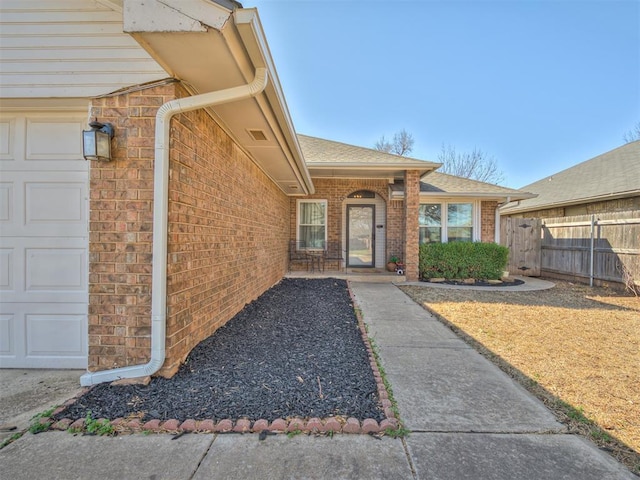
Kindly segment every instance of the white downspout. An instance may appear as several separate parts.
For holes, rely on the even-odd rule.
[[[495,210],[495,214],[494,237],[494,243],[499,244],[501,240],[500,235],[500,230],[501,230],[500,226],[501,218],[499,210],[502,206],[506,205],[511,202],[511,198],[512,197],[508,196],[505,202],[498,203]]]
[[[145,364],[85,373],[80,377],[81,386],[88,386],[120,379],[148,376],[158,371],[165,361],[166,313],[167,245],[168,221],[169,140],[170,136],[170,120],[176,114],[216,105],[254,97],[263,91],[267,84],[267,68],[256,68],[255,79],[250,84],[169,101],[160,107],[156,116],[154,174],[154,201],[152,267],[151,350],[151,360]]]

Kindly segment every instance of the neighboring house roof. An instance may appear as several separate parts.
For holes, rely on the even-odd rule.
[[[538,197],[511,204],[501,209],[503,215],[606,200],[636,196],[640,195],[640,141],[634,141],[560,172],[547,177],[524,187],[521,189],[537,193]]]
[[[441,164],[387,153],[376,150],[304,135],[298,134],[298,140],[308,168],[312,177],[328,177],[387,178],[391,181],[397,178],[402,178],[404,170],[419,170],[421,175],[428,173],[441,166]]]
[[[512,199],[520,199],[529,198],[535,195],[526,192],[488,183],[438,172],[432,172],[422,178],[420,186],[420,195],[423,197],[437,197],[480,198],[488,200],[505,201]],[[392,197],[401,198],[404,196],[404,182],[400,181],[396,181],[391,187]]]

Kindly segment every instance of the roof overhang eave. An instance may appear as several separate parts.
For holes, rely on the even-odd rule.
[[[207,108],[242,149],[255,160],[257,165],[288,195],[312,194],[314,186],[304,160],[258,15],[256,8],[230,10],[216,3],[205,0],[186,2],[179,0],[165,0],[161,3],[153,2],[124,4],[125,30],[169,73],[183,82],[192,94],[202,94],[252,82],[257,68],[267,68],[267,84],[263,91],[241,105]],[[254,118],[273,132],[273,146],[270,150],[250,139],[247,129],[253,127],[245,118]],[[154,19],[148,18],[153,11]]]
[[[601,195],[593,197],[589,197],[574,199],[567,201],[554,202],[550,203],[534,205],[518,206],[511,206],[507,205],[501,208],[500,213],[503,215],[533,211],[552,209],[553,208],[566,207],[588,203],[626,198],[640,196],[640,189],[637,190]],[[515,202],[522,199],[511,199]]]
[[[442,197],[450,198],[471,198],[487,200],[504,201],[510,199],[513,201],[534,198],[538,195],[528,193],[518,194],[506,193],[478,192],[420,192],[420,198],[444,198]],[[404,192],[398,192],[400,197],[404,198]]]
[[[265,36],[256,8],[234,10],[234,16],[235,24],[254,64],[255,67],[262,66],[267,67],[270,80],[265,90],[266,95],[277,118],[292,156],[287,158],[304,188],[304,194],[313,194],[315,190],[307,165],[304,159],[286,101]]]
[[[438,167],[418,168],[414,165],[384,165],[366,164],[351,162],[307,162],[307,167],[314,177],[322,177],[324,172],[329,177],[339,177],[341,171],[350,177],[354,177],[354,172],[361,172],[365,178],[369,178],[373,176],[378,176],[381,178],[392,178],[399,179],[403,177],[405,170],[418,171],[421,177]]]

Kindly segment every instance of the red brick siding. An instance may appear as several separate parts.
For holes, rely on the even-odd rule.
[[[387,259],[393,256],[395,256],[404,260],[405,256],[405,234],[404,217],[405,213],[403,200],[392,200],[387,205],[387,246]]]
[[[405,274],[407,281],[417,281],[419,277],[419,214],[418,216],[420,201],[420,173],[417,171],[405,171],[404,181],[405,189],[404,211],[405,221],[405,247],[404,251],[405,267]]]
[[[175,116],[171,122],[167,299],[167,358],[160,374],[171,376],[192,348],[226,322],[246,304],[278,281],[285,272],[289,231],[290,201],[203,110]],[[165,101],[188,95],[178,83],[94,101],[92,115],[115,124],[114,162],[103,164],[94,161],[91,166],[90,239],[89,368],[94,371],[148,362],[150,352],[151,263],[154,133],[156,111]]]
[[[480,234],[481,241],[486,243],[495,242],[495,225],[496,209],[499,202],[493,201],[483,201],[481,204],[481,236]]]

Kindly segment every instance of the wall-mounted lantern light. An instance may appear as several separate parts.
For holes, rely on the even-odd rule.
[[[114,130],[112,124],[108,123],[103,124],[95,120],[89,123],[91,130],[83,130],[83,155],[86,160],[111,161],[111,140],[114,135]]]

